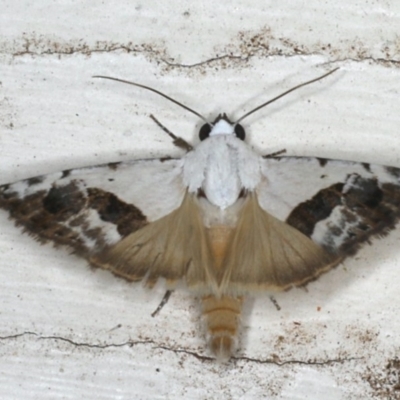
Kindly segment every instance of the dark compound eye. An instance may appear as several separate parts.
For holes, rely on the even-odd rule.
[[[245,131],[242,125],[238,124],[236,124],[234,130],[236,137],[242,140],[246,139],[245,138]]]
[[[212,126],[209,124],[204,124],[200,129],[199,133],[199,137],[201,141],[202,141],[209,137],[210,133],[212,129]]]

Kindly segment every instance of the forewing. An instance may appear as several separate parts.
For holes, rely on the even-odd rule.
[[[90,260],[93,255],[113,245],[133,232],[168,214],[181,204],[185,192],[181,178],[181,159],[164,161],[158,160],[141,160],[124,163],[118,163],[65,171],[33,178],[11,184],[0,186],[0,207],[8,211],[17,224],[41,242],[52,242],[57,245],[65,245],[71,248],[77,253]]]
[[[303,233],[330,253],[344,257],[349,254],[354,254],[361,244],[374,236],[381,236],[387,233],[393,228],[400,218],[400,169],[396,168],[360,163],[311,158],[284,157],[279,159],[265,159],[264,172],[265,179],[258,192],[260,204],[264,209]]]
[[[263,171],[264,179],[257,191],[257,196],[247,201],[240,213],[227,250],[224,263],[224,274],[221,281],[221,288],[224,293],[239,294],[261,289],[284,290],[294,286],[301,286],[314,279],[340,262],[347,256],[356,252],[361,245],[372,237],[385,235],[393,228],[400,218],[400,169],[396,168],[350,162],[310,158],[287,158],[265,159]]]

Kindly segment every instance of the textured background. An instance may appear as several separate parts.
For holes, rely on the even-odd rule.
[[[18,1],[13,3],[1,0],[0,10],[0,184],[68,168],[143,157],[180,154],[165,134],[147,117],[151,112],[178,135],[195,144],[200,120],[154,94],[133,87],[90,78],[97,73],[133,80],[160,89],[210,118],[223,111],[234,119],[266,99],[339,65],[335,75],[282,99],[246,120],[249,142],[266,154],[285,148],[289,155],[310,155],[399,166],[400,86],[400,4],[395,1],[310,1],[306,2],[245,0],[216,4],[210,1],[195,3],[173,0],[161,5],[159,1],[80,2]],[[400,327],[398,285],[400,278],[400,230],[364,249],[355,257],[304,289],[276,295],[281,311],[277,311],[266,295],[246,302],[240,348],[234,360],[222,366],[209,359],[202,332],[198,302],[184,291],[175,293],[157,319],[150,316],[164,294],[161,286],[150,292],[118,280],[103,271],[91,271],[82,260],[49,246],[40,246],[13,226],[4,213],[0,213],[0,397],[6,399],[263,399],[400,399],[397,357],[400,345]]]

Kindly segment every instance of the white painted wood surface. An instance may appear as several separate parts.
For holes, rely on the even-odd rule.
[[[90,78],[99,73],[134,80],[160,89],[210,118],[223,111],[235,118],[265,100],[294,85],[322,74],[327,68],[342,67],[335,75],[286,97],[247,120],[249,141],[265,154],[286,148],[289,155],[310,155],[400,166],[400,91],[399,48],[400,4],[394,0],[382,2],[310,2],[234,1],[228,5],[211,2],[109,2],[20,2],[0,2],[0,184],[63,169],[142,157],[179,154],[165,134],[147,117],[152,113],[178,135],[195,144],[199,120],[161,98],[140,89]],[[308,291],[296,290],[275,296],[282,309],[278,312],[266,296],[246,302],[241,343],[237,356],[227,365],[219,365],[208,358],[199,318],[198,302],[185,292],[176,292],[158,317],[150,316],[164,293],[161,286],[150,292],[116,279],[102,271],[91,271],[83,261],[61,250],[39,245],[15,228],[2,211],[0,215],[0,398],[5,399],[343,399],[400,399],[398,385],[400,336],[398,283],[400,279],[400,228],[309,286]]]

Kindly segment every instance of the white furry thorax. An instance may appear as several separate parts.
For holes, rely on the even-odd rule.
[[[192,151],[187,154],[184,158],[184,183],[188,188],[189,192],[196,193],[199,189],[203,190],[206,197],[213,204],[223,209],[227,208],[236,202],[243,188],[250,191],[254,190],[261,180],[261,156],[251,149],[249,145],[232,134],[219,134],[211,136],[203,141]]]

